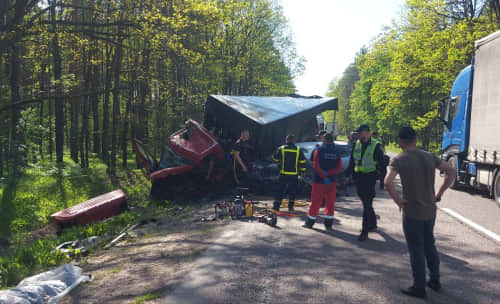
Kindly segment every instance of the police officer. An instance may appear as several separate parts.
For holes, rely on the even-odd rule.
[[[286,145],[280,146],[275,152],[273,156],[273,161],[279,164],[280,168],[279,185],[275,197],[273,208],[276,212],[280,210],[281,203],[285,190],[287,191],[289,197],[288,210],[293,212],[296,191],[298,182],[298,175],[306,172],[306,159],[302,151],[295,144],[295,135],[289,134],[286,138]]]
[[[380,171],[380,167],[384,162],[384,153],[379,142],[371,139],[369,124],[362,124],[357,129],[358,135],[358,139],[355,143],[352,152],[349,167],[347,171],[348,177],[352,176],[356,186],[357,192],[363,204],[363,217],[361,233],[358,238],[359,241],[364,241],[368,239],[368,232],[375,230],[377,227],[377,221],[373,206],[373,200],[375,196],[375,185]]]
[[[334,209],[336,197],[336,188],[337,186],[336,175],[342,171],[342,162],[339,150],[334,146],[332,134],[327,133],[322,137],[323,144],[314,151],[313,158],[313,165],[315,171],[311,194],[311,204],[308,209],[307,219],[303,227],[312,228],[319,213],[323,200],[325,200],[325,209],[324,222],[326,230],[331,230],[334,217]]]

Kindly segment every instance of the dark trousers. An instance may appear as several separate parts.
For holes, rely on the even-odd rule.
[[[384,165],[381,169],[380,176],[379,175],[380,184],[380,188],[383,189],[384,187],[384,180],[387,173],[387,167],[385,166]]]
[[[425,278],[426,270],[425,268],[426,262],[429,269],[430,279],[438,282],[440,277],[439,269],[440,259],[435,244],[434,231],[435,218],[431,220],[421,220],[411,219],[403,215],[403,228],[409,252],[412,271],[414,282],[414,287],[418,289],[425,289]]]
[[[289,202],[289,204],[293,204],[294,200],[295,202],[295,197],[297,189],[298,181],[298,176],[296,175],[286,175],[280,174],[278,187],[275,196],[275,202],[279,202],[281,205],[281,202],[284,196],[285,192],[288,194]]]
[[[363,213],[362,232],[367,233],[371,229],[377,227],[377,221],[375,213],[373,207],[373,200],[375,196],[375,186],[377,179],[376,173],[371,173],[369,174],[360,174],[356,177],[355,182],[357,193],[361,200],[363,204]]]
[[[233,169],[234,177],[237,187],[237,189],[240,195],[245,195],[248,193],[250,186],[250,173],[252,168],[252,164],[245,164],[247,168],[246,172],[242,169],[240,165],[236,163],[236,160],[233,165]]]

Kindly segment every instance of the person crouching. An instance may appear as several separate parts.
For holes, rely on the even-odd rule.
[[[340,152],[333,143],[333,138],[332,134],[328,133],[323,136],[322,140],[323,144],[314,151],[313,158],[314,171],[315,171],[312,187],[311,196],[311,203],[308,209],[307,219],[303,227],[310,228],[313,226],[319,213],[323,199],[325,200],[325,206],[324,225],[327,230],[332,230],[332,226],[334,217],[334,209],[335,205],[337,184],[336,175],[342,172],[342,162]]]

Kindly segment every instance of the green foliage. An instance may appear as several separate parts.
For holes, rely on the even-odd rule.
[[[146,301],[150,301],[161,297],[162,295],[163,294],[159,291],[155,291],[157,292],[151,292],[138,297],[135,300],[135,304],[141,304],[145,302]]]
[[[404,8],[402,19],[376,37],[368,48],[362,50],[356,57],[355,67],[360,79],[355,81],[354,89],[350,90],[352,75],[352,66],[347,69],[333,92],[348,92],[340,99],[341,103],[339,122],[341,130],[348,130],[361,123],[368,123],[385,138],[392,139],[402,125],[411,125],[416,129],[422,142],[422,146],[427,149],[434,148],[440,137],[441,125],[437,118],[437,101],[447,95],[458,72],[472,61],[474,41],[498,29],[498,25],[491,19],[478,15],[471,16],[464,13],[461,19],[449,18],[452,3],[439,0],[408,0]]]
[[[35,237],[34,230],[44,231],[49,224],[49,215],[55,212],[118,188],[123,189],[127,194],[129,205],[138,206],[148,206],[149,182],[139,170],[119,170],[116,177],[112,179],[106,173],[106,166],[96,159],[91,159],[91,169],[84,169],[72,162],[57,164],[46,161],[31,165],[25,170],[24,174],[15,180],[7,180],[0,189],[0,199],[2,211],[2,223],[10,223],[2,232],[2,238],[11,240],[8,250],[2,252],[0,259],[0,287],[12,286],[28,275],[69,262],[69,257],[59,252],[54,252],[55,247],[62,242],[102,235],[115,235],[129,223],[137,222],[147,215],[141,214],[133,214],[126,212],[107,220],[86,225],[82,227],[74,227],[64,230],[60,236]],[[160,214],[162,209],[158,207],[154,212]]]

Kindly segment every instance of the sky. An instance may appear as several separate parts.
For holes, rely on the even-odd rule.
[[[302,76],[297,77],[294,82],[297,89],[297,93],[305,96],[314,95],[324,96],[332,79],[341,77],[348,65],[354,61],[356,53],[364,46],[368,46],[371,39],[375,37],[382,32],[384,26],[390,26],[392,21],[399,16],[405,0],[280,0],[285,15],[294,34],[293,39],[299,55],[304,56],[307,61],[305,65],[305,71]]]

